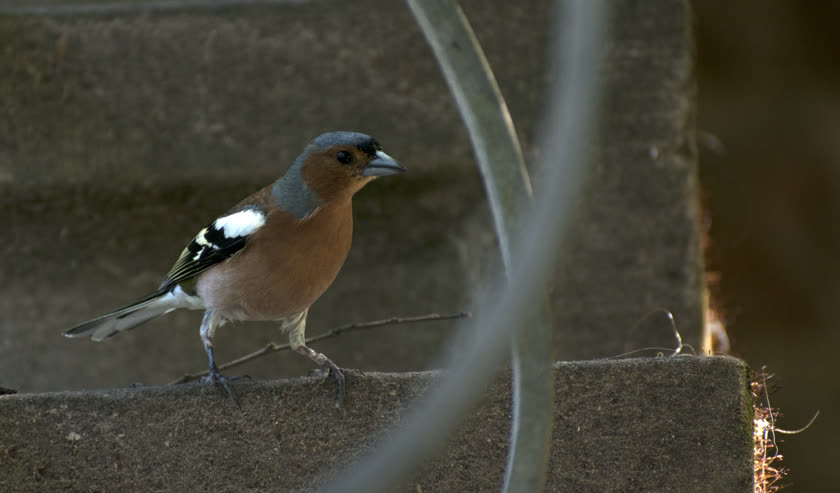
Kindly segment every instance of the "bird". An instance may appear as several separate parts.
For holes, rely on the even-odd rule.
[[[289,169],[279,179],[240,202],[199,231],[184,249],[155,292],[131,304],[67,330],[64,335],[71,338],[88,336],[94,341],[101,341],[177,309],[205,310],[199,332],[209,363],[208,373],[201,381],[223,388],[235,402],[239,402],[227,378],[220,373],[214,357],[214,336],[217,329],[228,322],[249,321],[276,321],[288,336],[291,349],[315,362],[321,371],[334,376],[338,386],[337,407],[343,406],[345,373],[354,371],[339,367],[325,355],[308,347],[305,341],[306,318],[311,305],[326,291],[338,274],[350,250],[353,231],[352,197],[375,178],[404,172],[405,168],[385,152],[377,140],[364,133],[337,131],[322,134],[308,143]]]

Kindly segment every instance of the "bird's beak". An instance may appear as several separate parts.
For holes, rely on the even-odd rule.
[[[369,177],[375,177],[395,174],[403,172],[407,170],[391,157],[382,151],[377,151],[374,159],[370,161],[362,171],[362,176]]]

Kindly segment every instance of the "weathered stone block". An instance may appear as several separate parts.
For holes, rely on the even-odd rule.
[[[323,483],[326,473],[347,470],[388,431],[397,428],[409,405],[446,373],[371,374],[349,380],[346,411],[334,409],[335,386],[313,378],[236,384],[242,404],[241,411],[218,390],[192,385],[0,396],[0,489],[20,491],[88,490],[229,491],[307,491]],[[666,358],[560,363],[555,366],[555,413],[547,491],[602,492],[664,491],[695,492],[752,492],[752,413],[747,366],[727,356]],[[508,443],[510,412],[509,376],[488,383],[487,396],[446,443],[437,457],[425,463],[398,491],[499,491]]]

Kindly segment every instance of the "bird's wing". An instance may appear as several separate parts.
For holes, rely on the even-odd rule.
[[[266,214],[263,208],[257,205],[248,205],[239,207],[219,218],[199,232],[182,252],[180,256],[168,273],[161,285],[161,290],[174,286],[235,255],[244,248],[249,238],[265,224]]]

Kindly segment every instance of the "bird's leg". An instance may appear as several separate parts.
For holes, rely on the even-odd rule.
[[[216,328],[221,325],[222,319],[216,315],[214,311],[208,309],[205,313],[201,326],[200,333],[203,344],[209,360],[209,366],[208,375],[201,379],[202,383],[214,385],[221,385],[228,395],[237,405],[241,407],[239,402],[229,382],[229,379],[221,375],[215,361],[213,349],[213,338]]]
[[[297,353],[307,357],[313,361],[320,367],[319,370],[324,373],[325,378],[332,374],[336,380],[338,388],[338,393],[337,408],[343,407],[345,391],[345,375],[359,375],[363,373],[361,371],[349,369],[343,369],[339,367],[325,355],[312,349],[305,344],[305,322],[307,311],[302,312],[302,313],[285,323],[282,328],[289,330],[289,339],[291,348]]]
[[[365,373],[359,370],[339,367],[335,363],[322,353],[316,351],[305,345],[293,347],[294,351],[309,358],[319,365],[319,369],[313,370],[312,375],[320,375],[327,378],[331,373],[336,380],[338,388],[338,398],[336,407],[340,408],[343,407],[345,392],[345,375],[361,376]]]
[[[293,348],[296,352],[308,357],[318,364],[326,373],[325,377],[331,373],[335,378],[338,386],[338,394],[337,407],[342,408],[343,404],[345,392],[345,380],[344,371],[323,354],[315,351],[307,346],[304,345]]]
[[[201,379],[202,383],[214,385],[221,385],[231,399],[239,406],[241,406],[235,393],[230,385],[228,378],[221,375],[215,362],[214,357],[212,343],[212,339],[208,338],[202,338],[209,361],[209,367],[208,374]]]

